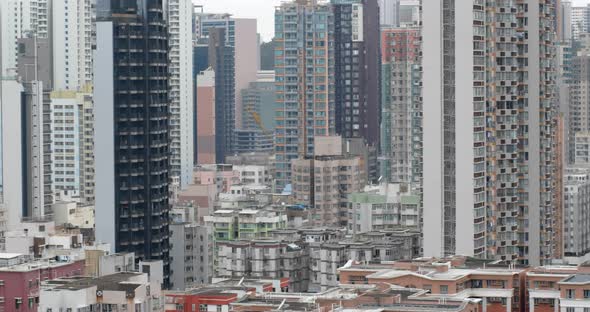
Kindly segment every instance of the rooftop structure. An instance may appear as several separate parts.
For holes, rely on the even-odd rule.
[[[150,280],[147,273],[117,273],[100,277],[74,277],[62,278],[43,283],[40,293],[40,311],[54,311],[85,308],[91,310],[116,310],[126,309],[129,303],[133,304],[133,308],[142,311],[163,311],[164,302],[160,284]]]

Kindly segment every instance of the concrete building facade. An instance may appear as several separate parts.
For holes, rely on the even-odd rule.
[[[129,304],[139,311],[164,311],[164,297],[159,283],[152,280],[152,276],[147,272],[145,273],[120,273],[99,277],[70,278],[64,277],[55,280],[50,283],[44,283],[39,294],[40,301],[39,310],[46,311],[76,309],[99,310],[115,310],[130,309]]]
[[[350,233],[359,233],[400,228],[413,228],[418,229],[420,222],[420,196],[416,195],[412,195],[405,185],[395,184],[382,184],[376,187],[369,186],[365,187],[364,192],[350,194],[348,198],[348,229]]]
[[[335,95],[336,133],[345,138],[363,138],[368,145],[378,147],[380,140],[381,107],[380,76],[379,11],[378,0],[365,0],[351,1],[331,0],[334,12],[334,27],[335,63],[334,70],[336,91]],[[375,176],[370,179],[375,182],[379,176]]]
[[[256,129],[270,131],[274,133],[275,123],[274,113],[276,109],[275,105],[276,101],[275,94],[275,77],[274,71],[258,71],[257,77],[256,81],[250,83],[249,87],[241,90],[242,108],[242,129]]]
[[[571,9],[572,36],[572,39],[576,40],[580,38],[580,34],[590,32],[590,6],[573,6]]]
[[[53,91],[51,95],[51,145],[52,191],[56,196],[61,192],[73,197],[78,197],[83,204],[94,203],[94,122],[92,93],[87,92],[65,91]]]
[[[293,194],[295,202],[310,207],[311,211],[310,222],[312,226],[346,226],[348,219],[347,199],[349,194],[360,192],[366,183],[366,175],[360,156],[342,155],[342,145],[340,137],[316,137],[317,147],[314,156],[299,158],[291,162]]]
[[[564,173],[564,251],[566,257],[580,257],[590,253],[590,170],[586,167],[568,167]]]
[[[381,145],[382,167],[381,175],[389,181],[394,183],[419,184],[421,180],[421,158],[422,133],[421,114],[422,108],[420,82],[420,30],[416,28],[397,28],[387,27],[381,29],[382,103],[382,138]]]
[[[19,223],[23,215],[23,208],[26,203],[26,187],[23,183],[25,178],[23,174],[26,163],[24,158],[25,153],[22,149],[24,142],[24,133],[22,133],[22,118],[24,113],[22,110],[22,105],[13,105],[21,102],[24,90],[23,86],[14,79],[5,78],[0,81],[0,104],[1,106],[0,117],[1,122],[0,127],[2,144],[1,149],[1,161],[2,209],[6,223],[1,230],[5,231]]]
[[[195,132],[196,132],[194,145],[195,147],[195,158],[194,160],[196,164],[212,164],[216,163],[216,122],[215,124],[216,116],[215,75],[215,71],[210,68],[198,74],[197,79],[197,105],[195,109],[197,118],[195,126]]]
[[[275,75],[277,99],[275,144],[277,189],[282,189],[291,182],[291,161],[301,156],[311,156],[314,152],[314,137],[334,135],[336,130],[335,101],[335,80],[334,13],[331,5],[310,0],[285,2],[275,9],[275,39],[278,45],[275,51]],[[307,19],[312,23],[311,27],[303,27]]]
[[[192,173],[194,161],[194,112],[193,59],[192,46],[193,40],[192,29],[194,5],[190,0],[169,0],[166,7],[169,37],[169,69],[170,75],[169,80],[170,118],[170,172],[171,178],[179,177],[181,190],[192,182]]]
[[[96,207],[96,241],[110,244],[113,252],[134,252],[138,261],[160,260],[164,262],[165,286],[168,285],[169,269],[169,135],[168,120],[169,116],[168,101],[168,33],[162,0],[147,0],[132,2],[112,0],[104,0],[99,3],[100,10],[97,21],[94,79],[94,101],[101,104],[95,107]]]
[[[495,258],[525,264],[541,264],[551,258],[554,252],[553,237],[554,178],[556,174],[555,155],[555,124],[557,115],[554,71],[555,43],[555,7],[552,1],[519,0],[509,12],[494,13],[506,3],[500,1],[488,6],[481,2],[473,3],[443,0],[422,5],[423,99],[423,132],[424,256],[435,256],[461,254],[484,258]],[[496,72],[493,78],[486,75],[490,72]],[[489,45],[497,47],[491,51]]]

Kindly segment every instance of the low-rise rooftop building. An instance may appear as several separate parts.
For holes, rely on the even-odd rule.
[[[163,311],[164,307],[164,300],[160,284],[150,280],[148,274],[127,272],[97,277],[76,277],[62,278],[46,282],[41,286],[39,311],[144,311],[148,312]]]
[[[73,260],[65,258],[54,259],[40,260],[29,262],[25,262],[0,268],[0,310],[8,312],[11,311],[37,311],[40,301],[40,283],[58,278],[65,277],[80,276],[84,270],[84,260]],[[38,311],[46,311],[44,308]]]

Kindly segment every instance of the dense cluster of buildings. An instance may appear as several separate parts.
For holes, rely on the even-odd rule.
[[[590,7],[560,0],[288,0],[274,6],[274,39],[262,45],[256,18],[238,18],[226,12],[208,12],[207,1],[198,5],[188,0],[0,0],[0,310],[5,311],[343,311],[541,311],[590,312]]]

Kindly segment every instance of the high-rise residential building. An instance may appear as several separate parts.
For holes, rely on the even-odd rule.
[[[571,8],[572,39],[576,40],[579,39],[580,34],[590,32],[590,4],[586,6],[575,6]]]
[[[578,101],[571,101],[574,81],[572,63],[573,58],[571,41],[561,41],[557,46],[557,84],[559,97],[558,101],[559,105],[559,112],[563,119],[563,128],[564,128],[562,141],[563,147],[563,157],[564,165],[571,164],[574,162],[574,149],[573,147],[575,131],[573,127],[573,116],[571,114],[576,105],[573,105]]]
[[[32,81],[24,82],[23,105],[24,121],[22,126],[24,130],[24,142],[23,140],[24,155],[23,159],[26,164],[23,178],[26,179],[22,185],[26,185],[26,205],[23,206],[22,216],[25,218],[39,219],[50,213],[50,208],[53,203],[53,197],[51,176],[50,139],[44,135],[46,126],[49,126],[47,115],[43,107],[48,107],[50,103],[48,93],[44,91],[43,82],[34,80]]]
[[[65,1],[45,0],[49,8],[48,12],[50,25],[48,38],[51,40],[52,48],[54,79],[53,90],[78,90],[92,82],[92,0],[71,0]]]
[[[557,31],[558,41],[563,42],[569,42],[572,38],[572,5],[571,1],[564,0],[562,1],[558,1],[558,5],[559,5],[558,9],[557,24]]]
[[[22,216],[26,218],[42,218],[47,214],[51,214],[51,206],[54,200],[52,182],[53,182],[51,162],[51,136],[50,132],[51,124],[50,92],[53,80],[51,61],[51,51],[48,40],[34,37],[18,39],[19,54],[17,59],[18,69],[18,76],[24,87],[23,108],[23,136],[24,158],[26,162],[24,177],[25,192],[27,196],[27,200],[23,208]]]
[[[32,37],[49,40],[51,64],[45,64],[52,67],[52,85],[46,85],[45,89],[66,90],[76,90],[92,82],[92,56],[91,52],[92,42],[92,0],[84,0],[56,1],[50,0],[8,0],[0,2],[0,10],[6,19],[10,18],[3,29],[5,41],[3,46],[2,57],[4,61],[2,71],[4,76],[8,71],[17,69],[18,45],[18,39]]]
[[[590,132],[590,108],[588,104],[590,100],[590,52],[583,47],[577,53],[577,55],[572,56],[571,52],[563,56],[569,58],[569,64],[564,70],[564,78],[562,82],[566,83],[569,90],[568,96],[562,96],[563,100],[568,100],[569,105],[567,106],[568,124],[569,152],[570,164],[572,160],[578,163],[578,159],[576,143],[578,134],[586,133]],[[584,38],[584,35],[580,35],[580,38]]]
[[[568,167],[564,173],[564,193],[565,197],[564,208],[564,248],[565,256],[570,257],[580,257],[590,253],[590,168],[581,166],[579,167]]]
[[[420,20],[420,0],[400,0],[399,17],[399,27],[408,26],[412,26],[416,27],[419,26]]]
[[[378,0],[379,12],[379,19],[380,25],[386,25],[396,27],[399,25],[400,11],[400,0]]]
[[[334,11],[332,5],[327,3],[317,3],[313,0],[283,2],[275,11],[275,40],[277,45],[275,51],[275,75],[277,99],[275,140],[276,166],[276,183],[279,190],[291,182],[291,160],[301,156],[314,156],[314,137],[334,135],[336,130],[335,101],[335,64]]]
[[[422,110],[420,81],[420,28],[410,27],[395,28],[391,27],[383,27],[381,31],[382,97],[382,126],[381,143],[382,167],[381,174],[387,181],[407,184],[414,183],[419,184],[421,177],[421,147],[422,135],[421,114]]]
[[[53,111],[49,93],[54,90],[88,90],[92,81],[92,56],[91,52],[92,22],[91,24],[93,6],[91,0],[58,1],[44,0],[7,0],[0,3],[0,14],[10,14],[2,28],[2,57],[3,61],[2,75],[12,75],[16,72],[25,86],[27,97],[26,111],[29,142],[33,144],[29,148],[30,160],[28,185],[31,190],[27,193],[37,193],[30,200],[23,216],[37,218],[50,213],[56,191],[65,188],[78,191],[82,189],[81,183],[93,184],[87,179],[82,181],[78,174],[81,163],[90,161],[86,168],[91,171],[91,160],[81,158],[67,159],[67,166],[75,166],[77,170],[66,170],[77,173],[67,177],[60,173],[66,171],[55,168],[54,157],[72,157],[55,155],[54,150],[63,151],[65,148],[54,145],[66,143],[55,137],[51,129],[61,128],[61,135],[70,139],[84,136],[84,129],[70,125],[57,125],[53,123],[54,119],[61,123],[62,118],[53,118],[61,114],[70,114],[75,112]],[[79,118],[87,118],[84,122],[92,130],[92,100],[87,98],[86,105],[90,113]],[[74,146],[68,146],[67,150],[76,150],[76,155],[82,151],[76,149],[81,145],[76,142]],[[34,189],[43,184],[43,195]],[[43,204],[37,202],[35,197],[43,197]],[[88,193],[84,200],[90,200],[94,197]],[[86,137],[89,145],[92,141],[92,135]],[[41,168],[42,174],[36,174],[37,167]],[[40,159],[35,158],[40,155]]]
[[[196,6],[195,8],[193,30],[194,41],[198,41],[200,39],[208,38],[209,36],[210,29],[217,28],[221,28],[225,30],[227,35],[226,36],[227,44],[231,46],[235,46],[235,21],[230,14],[224,13],[205,13],[203,6]]]
[[[423,101],[423,202],[424,256],[434,256],[460,254],[483,258],[495,258],[518,263],[536,265],[549,260],[554,254],[554,235],[555,177],[557,173],[555,161],[556,135],[555,123],[557,118],[555,78],[555,2],[546,0],[490,1],[473,2],[441,0],[422,5]]]
[[[211,67],[197,75],[196,80],[197,87],[196,88],[197,102],[196,111],[195,140],[195,155],[194,160],[196,164],[216,164],[216,119],[215,112],[216,106],[216,99],[215,94],[216,90],[215,83],[215,73]]]
[[[575,133],[574,140],[574,164],[581,166],[586,165],[590,165],[590,132],[579,131]]]
[[[254,129],[241,129],[235,130],[235,143],[234,152],[235,154],[254,153],[271,153],[274,149],[274,133],[270,131]]]
[[[338,137],[330,137],[324,136],[314,139],[317,145],[313,156],[303,156],[291,161],[293,193],[296,202],[310,207],[310,217],[309,224],[313,226],[346,226],[348,221],[348,196],[353,193],[360,192],[367,181],[361,157],[342,153],[342,139]]]
[[[381,109],[380,95],[380,50],[379,25],[378,21],[379,11],[377,0],[332,0],[334,15],[334,42],[335,60],[334,58],[336,133],[345,138],[363,138],[370,146],[379,146]],[[367,161],[376,163],[377,159],[371,159]],[[377,180],[377,175],[370,180]]]
[[[4,23],[1,28],[2,32],[2,49],[1,53],[2,61],[1,76],[10,76],[10,72],[16,71],[18,54],[18,39],[33,36],[47,39],[49,34],[50,18],[50,7],[51,0],[6,0],[0,2],[0,12]]]
[[[102,0],[97,3],[96,48],[94,55],[94,101],[101,104],[95,106],[96,208],[96,240],[110,245],[115,252],[134,252],[137,260],[163,260],[165,280],[163,284],[168,285],[169,267],[169,155],[168,46],[167,24],[162,0],[125,1],[121,0]]]
[[[235,154],[257,152],[271,152],[274,150],[275,114],[276,109],[275,84],[275,78],[274,71],[259,71],[258,76],[256,81],[250,83],[249,87],[241,90],[242,110],[242,130],[236,130],[236,145]]]
[[[192,46],[193,40],[192,30],[193,24],[193,5],[191,0],[169,0],[166,5],[169,37],[169,67],[170,75],[169,79],[170,119],[170,177],[179,177],[181,189],[192,182],[192,173],[194,162],[194,140],[193,135],[194,117],[193,52]]]
[[[260,45],[256,19],[235,18],[235,93],[236,127],[239,129],[244,129],[242,118],[244,109],[243,108],[244,105],[241,91],[248,88],[251,82],[257,81],[258,75],[258,71],[260,67]]]
[[[226,44],[234,48],[235,86],[234,102],[235,104],[235,126],[239,129],[243,128],[242,122],[243,106],[241,95],[241,90],[248,88],[250,83],[257,79],[257,72],[260,67],[260,44],[257,31],[257,23],[256,19],[234,18],[229,14],[225,13],[205,13],[203,6],[198,6],[194,16],[194,34],[195,40],[203,39],[210,37],[211,29],[218,28],[225,29],[225,34]]]
[[[257,80],[250,83],[249,87],[241,90],[241,96],[243,105],[242,116],[242,129],[256,129],[274,131],[275,127],[275,122],[274,115],[276,110],[275,85],[275,75],[274,71],[258,71]]]
[[[198,73],[210,68],[214,71],[215,85],[215,154],[217,163],[223,163],[226,156],[233,154],[233,149],[235,141],[235,65],[234,48],[227,43],[226,36],[226,30],[223,28],[210,28],[206,38],[200,39],[195,48],[195,72]]]
[[[71,197],[78,197],[80,203],[94,203],[94,175],[93,104],[91,92],[89,88],[86,92],[68,91],[55,91],[50,94],[51,122],[50,127],[51,143],[51,152],[52,192],[56,195],[63,193]]]
[[[26,161],[24,157],[26,152],[24,148],[26,142],[22,124],[23,122],[23,105],[16,105],[21,104],[24,90],[23,86],[14,78],[4,77],[0,82],[0,134],[1,140],[0,153],[1,157],[0,162],[1,174],[0,178],[2,202],[0,206],[0,211],[6,222],[5,226],[0,226],[0,230],[3,238],[4,231],[12,228],[20,222],[23,215],[23,209],[27,204],[27,198],[26,193],[27,189],[25,172]]]

